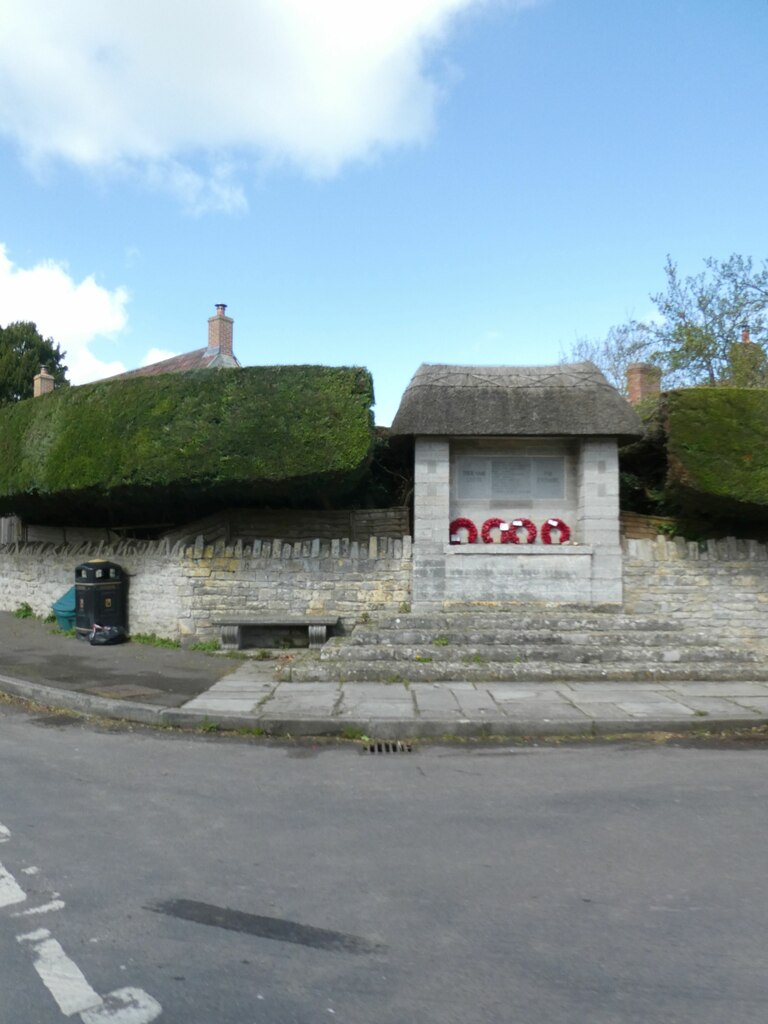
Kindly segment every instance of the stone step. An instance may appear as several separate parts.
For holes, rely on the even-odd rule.
[[[384,662],[393,663],[436,663],[460,665],[490,663],[532,663],[536,662],[586,664],[619,664],[632,663],[641,667],[650,664],[690,664],[714,662],[751,663],[762,661],[756,653],[747,650],[733,651],[712,645],[680,646],[676,645],[654,646],[576,644],[570,642],[559,646],[518,644],[463,645],[459,647],[428,645],[378,645],[328,644],[321,649],[320,660],[324,662],[354,663],[360,665]]]
[[[433,629],[408,629],[403,631],[366,629],[356,628],[349,636],[331,638],[323,650],[330,652],[341,647],[354,648],[384,647],[394,649],[401,647],[429,647],[449,649],[475,645],[500,646],[517,646],[526,644],[548,646],[573,645],[583,646],[601,643],[614,648],[617,644],[616,632],[581,631],[528,628],[519,629],[505,626],[498,629],[462,629],[455,627],[441,632]],[[631,631],[622,635],[645,647],[665,646],[673,643],[675,647],[695,647],[711,645],[712,633],[677,630],[657,630]]]
[[[702,630],[681,630],[679,624],[659,615],[629,615],[618,610],[527,605],[509,609],[472,608],[431,613],[380,614],[356,625],[350,635],[330,639],[321,652],[298,656],[283,666],[282,677],[306,680],[393,682],[574,681],[768,681],[768,663],[745,643],[726,647],[717,643],[717,636]]]
[[[531,610],[530,605],[518,610],[497,611],[479,610],[463,612],[442,612],[431,614],[406,613],[399,615],[386,615],[372,616],[355,626],[354,632],[399,632],[413,630],[445,632],[452,629],[495,630],[507,628],[569,631],[628,632],[632,630],[657,630],[671,632],[679,630],[679,623],[659,615],[632,615],[622,612],[585,611],[573,609],[549,609]]]
[[[449,662],[357,662],[323,661],[311,656],[304,655],[282,665],[277,674],[277,679],[299,681],[369,682],[391,683],[460,681],[465,682],[617,682],[768,682],[768,667],[755,663],[712,662],[703,664],[663,664],[647,665],[610,663],[596,664],[539,662],[534,663],[494,662],[481,664]]]

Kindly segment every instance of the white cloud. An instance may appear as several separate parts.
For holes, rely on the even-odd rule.
[[[68,377],[72,383],[79,384],[125,371],[122,362],[106,362],[98,359],[90,350],[91,343],[104,336],[113,336],[124,328],[127,322],[126,307],[128,296],[124,288],[119,287],[111,291],[97,284],[92,275],[77,283],[63,265],[50,261],[44,261],[28,269],[18,267],[8,258],[5,245],[0,244],[0,325],[18,321],[33,321],[43,337],[51,337],[66,353],[65,362],[69,369]]]
[[[333,174],[348,160],[364,157],[382,147],[423,141],[431,131],[440,86],[428,66],[428,58],[461,12],[495,3],[516,9],[532,6],[538,0],[219,0],[218,4],[171,0],[136,0],[123,4],[75,0],[56,5],[47,0],[0,4],[0,133],[16,141],[32,165],[56,156],[83,167],[147,172],[154,182],[176,190],[195,207],[239,208],[244,197],[223,155],[270,161],[288,160],[310,174]],[[202,156],[209,164],[206,174],[190,170],[190,163]]]
[[[151,348],[146,354],[140,364],[141,368],[173,357],[180,354],[177,352],[164,350],[156,348]]]

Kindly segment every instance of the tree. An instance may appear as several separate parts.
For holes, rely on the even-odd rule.
[[[768,337],[768,263],[764,261],[762,270],[753,270],[752,258],[734,254],[723,262],[710,257],[704,260],[705,271],[682,279],[676,265],[668,255],[665,267],[666,290],[650,297],[660,313],[660,320],[653,328],[656,345],[655,358],[666,372],[666,385],[684,385],[730,383],[733,376],[733,354],[740,364],[738,345],[746,343],[764,350]],[[740,341],[745,331],[750,341]]]
[[[14,322],[4,328],[0,327],[0,405],[33,397],[33,378],[43,366],[54,377],[54,386],[68,385],[66,378],[67,367],[62,363],[66,353],[51,339],[44,339],[33,322]]]
[[[578,339],[563,361],[572,362],[592,361],[603,373],[609,382],[623,394],[626,394],[627,367],[632,363],[645,361],[649,359],[654,342],[653,336],[648,326],[631,319],[627,324],[611,327],[605,339],[600,341],[583,338]]]
[[[734,254],[723,262],[711,257],[704,260],[705,271],[683,278],[669,255],[665,265],[666,289],[650,296],[659,313],[649,324],[631,320],[627,324],[611,327],[603,341],[578,340],[564,361],[589,360],[595,363],[614,386],[625,392],[627,366],[633,362],[650,361],[663,370],[662,387],[669,388],[681,386],[730,384],[741,387],[768,387],[768,261],[763,261],[761,269],[754,269],[752,258]]]
[[[737,387],[768,387],[768,356],[764,348],[758,344],[741,341],[731,345],[728,356],[728,370],[727,383]]]

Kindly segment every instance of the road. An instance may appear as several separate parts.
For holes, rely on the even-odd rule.
[[[105,729],[68,718],[30,713],[5,703],[0,715],[0,1024],[58,1024],[66,1020],[119,1024],[306,1024],[329,1021],[357,1024],[496,1024],[752,1023],[768,1019],[768,901],[765,871],[768,748],[720,749],[626,745],[559,747],[431,747],[408,753],[364,755],[355,747],[280,746],[244,739]]]

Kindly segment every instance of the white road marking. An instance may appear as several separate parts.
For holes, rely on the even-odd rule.
[[[0,908],[16,904],[24,901],[27,897],[26,893],[20,887],[13,876],[0,863]]]
[[[17,936],[17,941],[31,943],[35,953],[34,967],[64,1015],[69,1017],[78,1012],[84,1024],[149,1024],[162,1013],[162,1007],[156,1000],[141,989],[129,987],[113,991],[103,998],[92,988],[83,974],[46,928]]]
[[[21,942],[26,941],[32,942],[41,940],[50,937],[50,932],[42,928],[29,933],[22,934],[17,936],[17,941]]]
[[[34,932],[16,937],[19,942],[32,942],[35,953],[34,967],[65,1016],[102,1006],[103,1001],[96,991],[91,987],[78,967],[65,953],[59,942],[50,937],[50,933],[45,928]]]
[[[16,918],[21,917],[47,913],[52,911],[56,911],[65,908],[66,905],[64,901],[59,899],[55,899],[45,904],[13,913],[11,916]],[[59,894],[53,894],[56,896]]]
[[[102,1007],[81,1012],[82,1024],[149,1024],[162,1014],[162,1007],[158,1002],[141,989],[127,987],[105,995]]]
[[[115,990],[102,998],[90,985],[80,969],[65,953],[62,947],[45,927],[16,936],[18,943],[30,943],[35,955],[33,966],[65,1016],[79,1013],[83,1024],[151,1024],[162,1012],[161,1004],[142,989],[127,987]],[[27,895],[10,873],[0,863],[0,908],[17,904],[27,900]],[[41,914],[64,908],[66,903],[58,898],[59,893],[52,893],[54,899],[45,904],[12,914],[16,918],[29,915]],[[0,824],[0,841],[6,841],[10,836],[10,831]],[[32,867],[21,870],[35,875],[39,869]]]
[[[34,866],[30,866],[22,869],[22,873],[29,875],[35,875],[39,873],[39,868]]]
[[[11,834],[9,829],[5,826],[0,823],[0,842],[6,842],[10,838]]]

